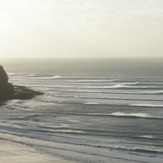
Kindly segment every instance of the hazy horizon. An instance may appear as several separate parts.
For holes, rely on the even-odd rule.
[[[1,39],[0,58],[7,57],[5,58],[16,57],[43,57],[66,58],[119,58],[127,57],[131,58],[138,57],[163,57],[163,48],[162,44],[163,40],[163,1],[159,0],[140,0],[134,1],[126,0],[122,1],[118,0],[82,0],[78,1],[72,0],[34,0],[36,1],[28,0],[2,0],[0,3],[0,31]]]
[[[127,56],[123,56],[117,57],[119,56],[115,57],[114,56],[110,57],[103,57],[95,56],[89,57],[85,57],[79,56],[81,57],[76,56],[74,57],[70,56],[66,57],[62,56],[64,57],[60,57],[58,56],[59,57],[53,56],[55,57],[51,56],[15,56],[7,57],[3,56],[1,57],[0,55],[0,59],[160,59],[158,58],[162,59],[163,57],[163,56],[131,56],[133,57]]]

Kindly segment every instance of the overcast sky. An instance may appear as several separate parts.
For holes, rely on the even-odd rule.
[[[31,57],[91,57],[163,57],[163,0],[0,0],[0,57]]]

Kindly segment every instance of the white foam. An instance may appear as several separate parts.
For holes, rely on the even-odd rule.
[[[151,104],[130,104],[130,106],[134,106],[145,107],[159,107],[160,108],[161,107],[162,109],[163,105],[159,105]]]
[[[109,82],[114,82],[114,80],[109,80],[97,79],[98,80],[93,79],[89,79],[87,80],[83,79],[81,80],[75,80],[78,82],[84,83],[83,82],[89,83],[93,83],[91,82],[96,83],[107,82],[111,83]],[[73,79],[73,78],[72,77],[72,79]]]
[[[43,79],[58,79],[62,77],[60,76],[55,76],[47,77],[43,76],[45,77],[38,77],[36,78]]]
[[[158,90],[160,91],[153,91],[145,92],[145,94],[163,94],[163,90]]]
[[[139,87],[133,84],[130,85],[129,83],[129,85],[125,84],[116,84],[112,86],[105,86],[102,88],[146,88],[144,87],[143,86]]]
[[[112,88],[133,88],[133,86],[126,85],[120,84],[115,84],[117,85],[113,85]]]
[[[87,102],[83,104],[90,105],[98,105],[100,103],[94,102]]]
[[[26,75],[30,77],[35,77],[37,75],[33,73]]]
[[[6,73],[10,76],[16,75],[15,74],[15,73]]]
[[[138,117],[152,117],[148,114],[144,113],[127,113],[119,112],[115,112],[110,115],[119,116],[125,116]]]
[[[151,139],[155,137],[151,135],[142,135],[140,137],[144,138],[148,138]]]
[[[62,78],[60,77],[62,76],[57,75],[52,77],[54,79]]]

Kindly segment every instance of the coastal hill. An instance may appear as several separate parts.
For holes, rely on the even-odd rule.
[[[6,100],[13,99],[30,99],[37,95],[39,95],[43,94],[42,92],[38,92],[38,91],[31,90],[23,86],[20,86],[14,85],[8,82],[9,79],[7,74],[3,67],[3,66],[0,65],[0,100],[1,102]]]

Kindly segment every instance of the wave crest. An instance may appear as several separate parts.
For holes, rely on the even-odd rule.
[[[159,105],[151,104],[130,104],[130,106],[143,107],[153,107],[151,108],[155,107],[158,108],[162,108],[163,106],[163,105]]]
[[[144,113],[127,113],[119,112],[115,112],[110,115],[118,116],[122,116],[133,117],[141,117],[145,118],[152,117],[148,114]]]
[[[159,90],[161,91],[157,91],[147,92],[144,94],[151,94],[158,95],[156,94],[161,95],[163,94],[163,90]]]
[[[103,88],[111,88],[115,89],[120,88],[146,88],[144,86],[140,86],[139,83],[140,82],[135,82],[131,83],[122,83],[116,84],[112,86],[106,86]]]

